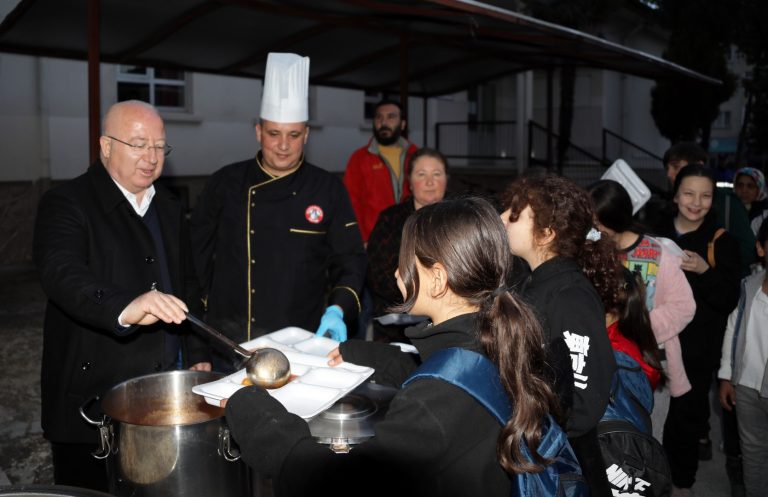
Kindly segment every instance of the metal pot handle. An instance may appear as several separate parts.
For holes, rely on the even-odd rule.
[[[97,427],[101,427],[104,423],[103,421],[95,421],[89,418],[85,411],[89,406],[100,399],[98,395],[90,398],[84,403],[79,407],[79,412],[81,417],[88,423]]]
[[[227,462],[235,462],[239,460],[241,456],[238,448],[234,446],[230,434],[229,427],[221,427],[219,434],[219,453]]]
[[[79,407],[79,412],[82,418],[88,423],[97,427],[99,431],[100,447],[91,455],[96,459],[101,460],[106,459],[111,453],[114,440],[114,434],[112,426],[107,416],[103,416],[102,421],[93,421],[85,412],[86,408],[96,401],[100,400],[100,396],[94,396],[87,400],[84,404]]]

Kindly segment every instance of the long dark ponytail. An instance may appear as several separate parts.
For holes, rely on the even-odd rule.
[[[549,462],[536,453],[547,414],[559,409],[555,397],[544,375],[545,365],[544,340],[540,326],[531,309],[505,287],[510,260],[506,231],[497,213],[487,201],[474,198],[466,198],[445,201],[424,207],[410,217],[404,226],[399,261],[399,273],[406,290],[406,298],[400,309],[406,311],[413,307],[420,287],[416,261],[428,269],[438,262],[444,266],[448,276],[448,286],[452,292],[479,309],[476,327],[478,338],[486,354],[498,366],[502,383],[513,404],[513,413],[499,435],[497,452],[502,468],[511,473],[536,472]],[[532,463],[521,452],[521,443],[526,443],[533,457]]]

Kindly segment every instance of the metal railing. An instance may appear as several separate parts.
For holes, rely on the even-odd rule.
[[[667,182],[661,157],[607,129],[602,130],[601,151],[591,152],[572,143],[567,144],[562,163],[558,164],[557,152],[560,138],[558,134],[533,121],[528,121],[528,154],[530,166],[538,166],[565,176],[584,186],[588,185],[600,178],[607,167],[619,158],[625,160],[637,173],[654,193],[666,192]],[[449,159],[452,166],[465,167],[497,167],[514,168],[516,164],[517,142],[516,121],[480,121],[476,122],[444,122],[435,124],[436,147]]]
[[[517,145],[515,121],[478,121],[476,122],[442,122],[435,125],[436,148],[442,152],[449,160],[452,166],[496,167],[500,166],[509,167],[514,165]]]
[[[620,158],[627,162],[638,175],[655,194],[667,191],[667,180],[663,164],[663,158],[632,142],[620,135],[604,128],[602,134],[602,157],[604,162],[611,163]]]
[[[599,157],[582,148],[571,143],[567,145],[562,163],[558,165],[557,152],[560,138],[558,134],[533,121],[529,121],[528,140],[529,162],[530,166],[541,166],[571,179],[578,184],[585,186],[599,179],[609,164]]]

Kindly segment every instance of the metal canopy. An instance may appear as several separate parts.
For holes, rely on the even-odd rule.
[[[537,20],[502,8],[469,0],[146,0],[97,0],[100,24],[98,53],[102,62],[167,67],[217,74],[262,78],[268,51],[290,51],[311,57],[311,84],[430,97],[453,92],[505,75],[527,70],[573,66],[606,69],[653,79],[682,77],[719,85],[719,81],[655,57],[584,33]],[[22,0],[0,25],[0,52],[79,59],[88,59],[88,5],[95,0]]]

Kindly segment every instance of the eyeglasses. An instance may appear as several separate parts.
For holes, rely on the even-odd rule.
[[[114,137],[110,135],[105,135],[109,138],[125,145],[129,147],[135,151],[142,154],[153,150],[159,155],[161,154],[167,156],[172,152],[172,148],[169,144],[161,145],[150,146],[146,143],[139,145],[129,143]]]

